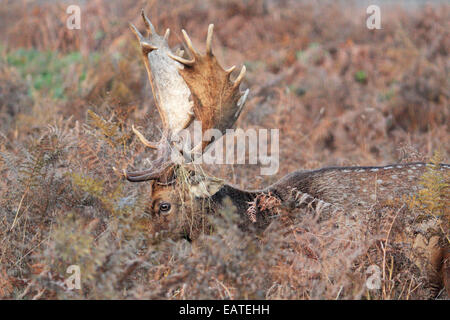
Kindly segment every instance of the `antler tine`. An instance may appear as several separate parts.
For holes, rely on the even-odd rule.
[[[156,34],[156,31],[153,25],[149,19],[146,15],[144,9],[141,10],[141,15],[145,24],[147,28],[148,33],[149,37],[151,35]]]
[[[233,86],[234,84],[234,87],[238,88],[244,77],[246,72],[246,68],[245,65],[243,65],[240,72],[238,76],[235,80]]]
[[[236,66],[234,64],[233,66],[225,70],[226,73],[229,74],[230,74],[235,70]]]
[[[237,119],[242,110],[248,96],[250,89],[246,89],[245,91],[240,98],[237,103],[237,104],[240,109],[238,111],[235,116],[236,118]]]
[[[212,50],[212,40],[213,34],[214,24],[210,24],[208,27],[208,30],[206,44],[206,53],[211,56],[213,55]]]
[[[129,173],[125,171],[123,172],[125,176],[126,179],[131,182],[141,182],[151,180],[155,180],[161,177],[165,171],[169,169],[172,164],[169,163],[168,165],[159,169],[160,170],[152,171],[150,168],[147,173],[147,171],[138,172],[143,174],[135,176],[130,176],[131,172]]]
[[[158,47],[152,45],[146,41],[145,40],[140,43],[140,44],[142,48],[142,50],[143,48],[146,54],[147,54],[152,51],[158,49]]]
[[[123,169],[123,173],[126,179],[131,182],[139,182],[151,180],[155,180],[159,178],[172,166],[173,166],[173,163],[172,163],[168,161],[162,163],[160,167],[156,169],[152,168],[141,171],[129,172]]]
[[[192,56],[192,58],[190,59],[186,59],[176,55],[169,53],[168,56],[174,60],[184,65],[188,66],[192,66],[196,61],[196,57],[199,55],[197,51],[193,45],[191,40],[186,31],[183,28],[182,33],[186,43],[186,45],[190,52]],[[213,56],[212,49],[212,41],[214,25],[210,24],[208,28],[207,38],[206,43],[206,51],[209,56]]]
[[[123,169],[123,173],[126,179],[131,182],[138,182],[158,179],[168,171],[174,164],[169,158],[170,156],[170,147],[168,143],[160,147],[159,151],[160,155],[156,160],[152,162],[151,168],[145,170],[129,172]]]
[[[158,149],[159,143],[156,143],[148,141],[141,132],[139,132],[132,124],[132,130],[136,135],[139,139],[144,145],[153,149]]]
[[[189,60],[178,56],[171,53],[168,53],[168,56],[172,59],[184,65],[188,66],[192,66],[195,62],[195,58],[193,58]]]
[[[191,40],[187,33],[184,29],[182,29],[182,33],[186,43],[186,45],[188,48],[190,52],[193,56],[193,57],[195,61],[195,57],[199,54],[193,45]]]
[[[146,54],[154,50],[158,49],[157,47],[151,44],[146,40],[135,26],[131,23],[129,23],[129,25],[131,29],[137,38],[141,47],[145,52]]]
[[[134,24],[130,22],[129,24],[130,28],[137,38],[140,43],[141,41],[145,39],[144,38],[140,32],[134,25]]]
[[[168,41],[170,34],[170,30],[171,29],[167,28],[163,38],[164,38],[165,41]]]
[[[195,63],[196,59],[197,53],[196,49],[194,48],[191,40],[185,30],[183,29],[182,31],[184,39],[185,39],[186,45],[190,52],[192,56],[192,58],[191,59],[187,59],[183,58],[180,56],[175,55],[170,52],[168,54],[169,57],[174,60],[182,64],[187,66],[191,66]]]

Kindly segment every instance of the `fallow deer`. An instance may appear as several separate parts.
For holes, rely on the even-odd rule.
[[[176,147],[170,141],[170,137],[190,125],[194,118],[202,123],[202,129],[217,128],[223,133],[234,125],[243,108],[248,92],[241,92],[239,86],[245,74],[245,66],[235,80],[231,80],[231,74],[235,67],[223,70],[212,52],[213,24],[208,29],[205,54],[199,53],[194,47],[187,33],[182,30],[190,58],[173,54],[167,43],[169,29],[163,38],[157,34],[149,19],[141,12],[149,37],[143,37],[136,27],[130,25],[138,39],[158,110],[161,116],[164,129],[160,143],[148,142],[140,132],[133,128],[139,139],[147,146],[158,149],[158,157],[153,161],[150,169],[133,172],[124,171],[125,177],[131,182],[152,181],[151,207],[155,224],[162,228],[172,228],[192,239],[198,237],[198,227],[207,225],[206,217],[221,207],[223,199],[228,198],[242,215],[242,228],[254,223],[263,229],[271,221],[263,216],[256,218],[256,223],[250,221],[246,215],[251,203],[261,194],[269,194],[284,203],[294,198],[297,202],[327,206],[347,212],[359,212],[358,219],[373,219],[370,215],[363,216],[362,212],[369,212],[376,204],[403,203],[405,196],[413,196],[420,188],[420,179],[429,164],[423,163],[397,164],[372,167],[339,167],[323,168],[318,170],[293,172],[265,189],[252,191],[242,190],[219,179],[208,176],[175,163],[170,157],[171,149]],[[418,214],[410,213],[401,217],[406,226],[394,240],[409,244],[412,248],[423,253],[431,282],[438,287],[444,285],[450,295],[450,250],[448,236],[448,224],[444,224],[444,236],[435,230],[440,223],[436,217],[418,218]],[[440,164],[435,168],[441,172],[447,185],[449,181],[450,165]],[[211,144],[212,140],[194,148],[201,151]]]

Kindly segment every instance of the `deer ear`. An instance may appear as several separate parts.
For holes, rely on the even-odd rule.
[[[209,179],[199,181],[194,184],[192,184],[190,190],[192,194],[196,197],[201,198],[211,197],[212,196],[218,192],[224,184],[223,180],[211,178],[207,178]]]

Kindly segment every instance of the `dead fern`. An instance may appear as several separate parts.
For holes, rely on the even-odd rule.
[[[450,178],[448,172],[442,169],[440,164],[443,161],[442,152],[436,151],[430,161],[425,172],[422,177],[420,183],[423,187],[418,193],[418,195],[410,198],[408,203],[410,208],[415,208],[420,210],[426,215],[434,217],[440,221],[440,227],[446,237],[448,242],[450,243],[450,192]]]
[[[281,203],[280,199],[274,196],[269,192],[268,194],[262,193],[256,196],[252,202],[249,202],[249,207],[246,212],[247,216],[251,222],[256,223],[258,214],[265,215],[280,215],[280,207]]]

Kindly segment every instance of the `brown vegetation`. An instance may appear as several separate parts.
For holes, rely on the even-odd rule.
[[[165,233],[153,232],[156,227],[150,218],[150,186],[129,184],[111,169],[134,165],[144,167],[147,152],[132,133],[132,122],[145,129],[147,137],[158,138],[158,116],[139,56],[140,51],[127,25],[128,21],[138,22],[141,5],[130,1],[91,1],[82,6],[82,30],[65,29],[66,12],[62,4],[11,1],[0,10],[0,298],[87,298],[129,298],[198,299],[221,298],[358,299],[363,298],[392,299],[423,298],[429,296],[422,284],[425,276],[404,250],[396,250],[390,230],[406,228],[406,219],[395,219],[399,215],[448,215],[448,186],[431,173],[424,177],[425,191],[415,198],[389,205],[380,203],[372,208],[373,217],[385,217],[387,234],[382,239],[368,237],[364,223],[348,223],[348,213],[336,214],[336,220],[317,223],[317,208],[274,204],[270,197],[254,204],[254,211],[244,212],[250,219],[260,211],[278,216],[264,231],[249,233],[239,227],[236,209],[231,204],[210,220],[215,232],[203,235],[194,243],[173,240]],[[202,50],[208,23],[215,23],[216,54],[225,65],[242,60],[248,68],[244,86],[251,88],[247,103],[238,123],[239,127],[280,128],[280,171],[276,176],[263,177],[256,166],[242,165],[205,168],[210,173],[247,188],[260,188],[299,168],[309,169],[334,165],[371,165],[428,160],[440,148],[443,162],[450,152],[449,135],[449,6],[429,7],[414,11],[393,10],[383,16],[383,30],[370,31],[365,28],[364,10],[296,3],[251,1],[245,6],[238,1],[214,1],[206,5],[202,1],[149,2],[145,9],[155,25],[173,29],[170,45],[181,44],[181,27],[189,30],[194,44]],[[82,289],[69,291],[64,283],[67,267],[74,264],[81,266]],[[382,274],[381,290],[367,290],[369,265],[378,265]],[[340,220],[345,228],[334,227]]]

